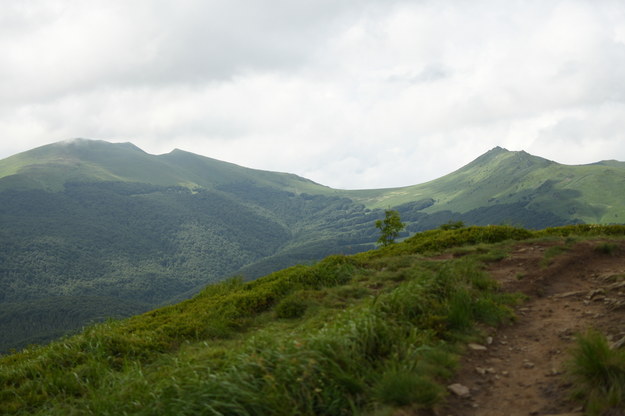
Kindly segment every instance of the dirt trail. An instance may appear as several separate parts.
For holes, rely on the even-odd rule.
[[[570,400],[570,384],[563,372],[565,362],[574,343],[576,334],[591,328],[598,329],[614,341],[621,340],[625,335],[625,284],[618,286],[625,276],[625,243],[613,243],[620,247],[611,253],[604,253],[596,248],[604,242],[590,241],[574,244],[571,249],[556,256],[550,265],[545,265],[545,252],[552,246],[564,243],[518,244],[507,258],[493,265],[489,273],[501,283],[504,290],[522,292],[530,298],[517,308],[518,320],[512,325],[493,331],[483,345],[472,345],[462,362],[458,376],[453,383],[468,387],[470,395],[462,397],[451,392],[445,405],[435,411],[436,416],[471,416],[582,415],[581,405]]]

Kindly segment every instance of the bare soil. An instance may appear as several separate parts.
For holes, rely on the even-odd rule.
[[[508,257],[490,266],[489,273],[500,282],[504,291],[525,293],[529,299],[516,309],[518,319],[511,325],[492,330],[482,344],[470,346],[461,362],[461,367],[456,379],[452,383],[467,387],[470,393],[464,398],[450,392],[448,400],[433,412],[438,416],[472,416],[583,415],[581,403],[571,400],[571,381],[564,370],[577,335],[593,328],[607,335],[609,340],[616,342],[625,337],[625,282],[625,265],[625,242],[581,241],[567,246],[565,250],[546,263],[545,256],[554,245],[565,247],[564,241],[517,244]],[[596,248],[604,244],[617,245],[617,249],[607,254]]]

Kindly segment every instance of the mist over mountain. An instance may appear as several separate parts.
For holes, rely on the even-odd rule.
[[[622,223],[625,216],[625,162],[604,161],[582,166],[567,166],[528,154],[496,148],[449,175],[427,183],[401,188],[350,191],[333,189],[292,174],[250,169],[179,150],[162,155],[150,155],[132,144],[79,139],[50,144],[0,160],[0,334],[0,350],[20,346],[32,340],[42,341],[108,316],[127,316],[192,294],[205,285],[237,274],[251,279],[294,264],[311,262],[335,253],[355,253],[373,248],[378,235],[373,223],[389,208],[398,210],[407,227],[403,237],[453,220],[478,225],[503,223],[533,228],[580,223]],[[68,313],[68,305],[76,305],[76,313]]]

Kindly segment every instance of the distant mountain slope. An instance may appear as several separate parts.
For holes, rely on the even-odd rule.
[[[177,149],[167,154],[155,156],[147,153],[130,143],[118,143],[114,144],[97,140],[76,139],[43,146],[8,158],[0,161],[0,190],[6,189],[25,188],[61,191],[66,182],[88,182],[115,181],[148,183],[153,185],[213,188],[221,184],[251,181],[259,185],[295,192],[305,192],[326,193],[332,191],[328,188],[292,174],[263,171],[241,167],[233,164],[197,155]]]
[[[497,147],[457,171],[428,183],[396,189],[365,191],[353,191],[351,198],[372,208],[401,205],[426,198],[432,203],[419,212],[430,214],[446,211],[472,222],[483,212],[511,212],[507,220],[535,228],[540,228],[554,221],[560,224],[575,222],[596,223],[621,223],[625,221],[625,162],[605,161],[587,165],[572,166],[559,164],[524,152],[513,152]],[[529,224],[522,220],[528,214],[546,218],[546,224]],[[497,224],[497,216],[491,218]]]
[[[75,140],[41,147],[0,161],[0,305],[10,303],[11,310],[27,310],[34,302],[45,303],[48,314],[58,316],[53,308],[61,308],[64,302],[75,305],[80,297],[110,299],[112,303],[136,302],[144,310],[185,294],[191,295],[199,288],[237,273],[240,268],[262,262],[246,275],[256,277],[261,270],[270,271],[298,262],[308,262],[336,252],[351,253],[371,248],[376,235],[371,223],[376,215],[331,189],[295,175],[254,170],[177,150],[165,155],[149,155],[131,144],[113,144],[101,141]],[[41,334],[58,334],[59,327],[53,325],[46,329],[29,324],[25,313],[0,313],[0,327],[13,327],[22,316],[26,329],[0,333],[0,350],[20,346],[29,340],[46,338]],[[77,327],[109,313],[105,302],[78,302],[91,310],[70,316],[67,329]],[[299,252],[299,257],[274,256],[281,252]]]
[[[606,161],[584,166],[566,166],[527,154],[495,148],[459,170],[429,183],[400,188],[354,191],[333,189],[295,175],[251,169],[178,150],[162,155],[150,155],[130,143],[116,143],[79,139],[43,146],[0,161],[0,304],[9,303],[12,311],[23,310],[36,301],[45,303],[52,316],[64,302],[73,303],[82,296],[152,307],[193,294],[207,284],[239,273],[249,280],[294,264],[308,263],[335,253],[353,253],[373,248],[378,234],[374,224],[388,207],[398,210],[408,229],[399,237],[436,227],[451,220],[478,225],[507,223],[535,229],[581,222],[620,223],[625,217],[625,162]],[[41,339],[42,329],[30,326],[32,333],[25,331],[0,334],[0,349],[22,345],[28,339]],[[77,316],[71,328],[107,314],[102,302],[78,302],[93,309]],[[9,316],[28,316],[21,314],[0,314],[0,328]]]

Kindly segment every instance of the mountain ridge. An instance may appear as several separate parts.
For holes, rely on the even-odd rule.
[[[109,180],[142,182],[165,186],[205,187],[219,184],[206,177],[207,173],[215,175],[215,179],[222,179],[229,175],[228,183],[238,176],[242,181],[250,175],[259,175],[261,182],[270,185],[274,182],[288,187],[290,181],[299,182],[291,188],[307,190],[323,186],[293,174],[264,171],[247,168],[177,149],[162,155],[151,155],[131,143],[111,143],[100,140],[76,139],[69,141],[62,141],[43,146],[0,160],[0,189],[7,189],[22,184],[31,189],[61,190],[64,183],[71,181],[83,182]],[[190,164],[192,169],[181,165],[180,161]],[[199,183],[189,182],[189,175]],[[279,178],[282,174],[286,178]]]
[[[400,239],[454,220],[470,225],[512,224],[534,229],[578,223],[622,223],[625,219],[625,170],[623,161],[569,167],[532,155],[496,147],[456,171],[435,180],[407,187],[366,190],[336,190],[293,174],[251,169],[177,149],[162,155],[151,155],[132,144],[81,139],[47,145],[0,160],[0,303],[21,302],[25,305],[11,305],[13,311],[27,310],[26,306],[41,299],[56,298],[50,305],[61,305],[60,297],[66,296],[69,303],[78,296],[105,298],[113,302],[135,301],[150,308],[194,294],[203,286],[238,274],[249,280],[292,265],[310,263],[332,254],[352,254],[373,248],[378,237],[375,221],[384,217],[384,209],[396,209],[407,226]],[[0,339],[0,350],[23,344],[6,336]],[[98,304],[85,316],[100,317],[104,310]],[[0,326],[12,320],[11,314],[0,314]],[[76,323],[78,328],[91,318]]]

